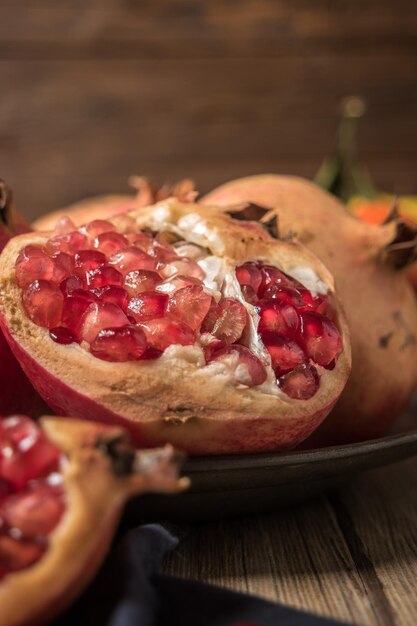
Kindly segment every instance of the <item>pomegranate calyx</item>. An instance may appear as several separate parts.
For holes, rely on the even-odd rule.
[[[393,218],[379,228],[387,229],[390,235],[390,240],[380,249],[379,258],[381,262],[386,264],[397,270],[401,270],[415,262],[417,258],[417,225],[400,218]]]
[[[22,217],[15,210],[12,191],[4,181],[0,179],[0,230],[7,234],[7,237],[3,237],[0,232],[0,250],[3,248],[9,237],[18,234],[25,233],[31,231],[30,227]]]

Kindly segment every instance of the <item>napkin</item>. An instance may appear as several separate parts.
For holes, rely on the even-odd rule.
[[[55,621],[53,626],[275,626],[341,626],[340,622],[329,620],[244,594],[231,591],[211,585],[155,573],[164,554],[177,546],[182,529],[158,524],[148,524],[131,530],[117,541],[96,578],[79,599],[59,618]]]

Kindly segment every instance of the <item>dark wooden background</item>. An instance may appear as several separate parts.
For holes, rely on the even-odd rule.
[[[124,191],[129,174],[147,174],[160,181],[192,175],[202,192],[229,178],[265,170],[312,176],[333,144],[340,99],[347,94],[360,93],[368,100],[369,112],[363,124],[361,139],[362,154],[378,184],[394,192],[417,192],[417,2],[413,0],[205,0],[0,0],[0,174],[13,186],[19,206],[29,217],[95,193]]]

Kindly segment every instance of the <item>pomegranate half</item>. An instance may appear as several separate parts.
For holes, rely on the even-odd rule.
[[[57,413],[125,426],[139,446],[154,446],[168,441],[191,454],[236,453],[288,448],[305,439],[329,413],[345,385],[350,369],[349,337],[344,316],[335,297],[332,276],[310,252],[293,241],[276,241],[258,223],[238,221],[220,212],[171,199],[106,220],[95,220],[77,230],[67,218],[59,221],[53,233],[31,233],[11,240],[1,256],[1,317],[3,329],[13,351],[38,392]]]
[[[125,501],[133,495],[149,492],[175,493],[187,487],[190,482],[185,478],[177,478],[181,458],[168,446],[162,449],[135,452],[121,429],[77,420],[45,417],[38,424],[20,414],[0,420],[0,626],[34,626],[48,622],[71,602],[93,577],[107,552]]]
[[[226,208],[250,202],[270,208],[276,217],[281,236],[293,234],[325,263],[334,276],[338,293],[345,308],[351,334],[353,363],[351,376],[341,397],[331,414],[313,436],[311,444],[343,443],[380,436],[388,429],[408,403],[417,385],[417,305],[414,293],[407,279],[407,261],[413,259],[413,248],[407,240],[406,226],[396,219],[384,225],[367,224],[355,218],[332,196],[310,182],[299,178],[267,174],[234,180],[215,189],[202,199],[203,204]]]

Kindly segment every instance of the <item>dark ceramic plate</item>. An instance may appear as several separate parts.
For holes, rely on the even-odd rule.
[[[353,475],[363,471],[396,462],[417,454],[417,409],[410,410],[401,420],[401,432],[377,439],[355,444],[284,453],[268,453],[252,455],[226,456],[192,458],[186,463],[183,473],[192,479],[192,488],[180,496],[145,496],[131,502],[128,507],[127,517],[130,521],[161,520],[195,521],[221,519],[250,514],[272,511],[307,499],[346,481]]]

